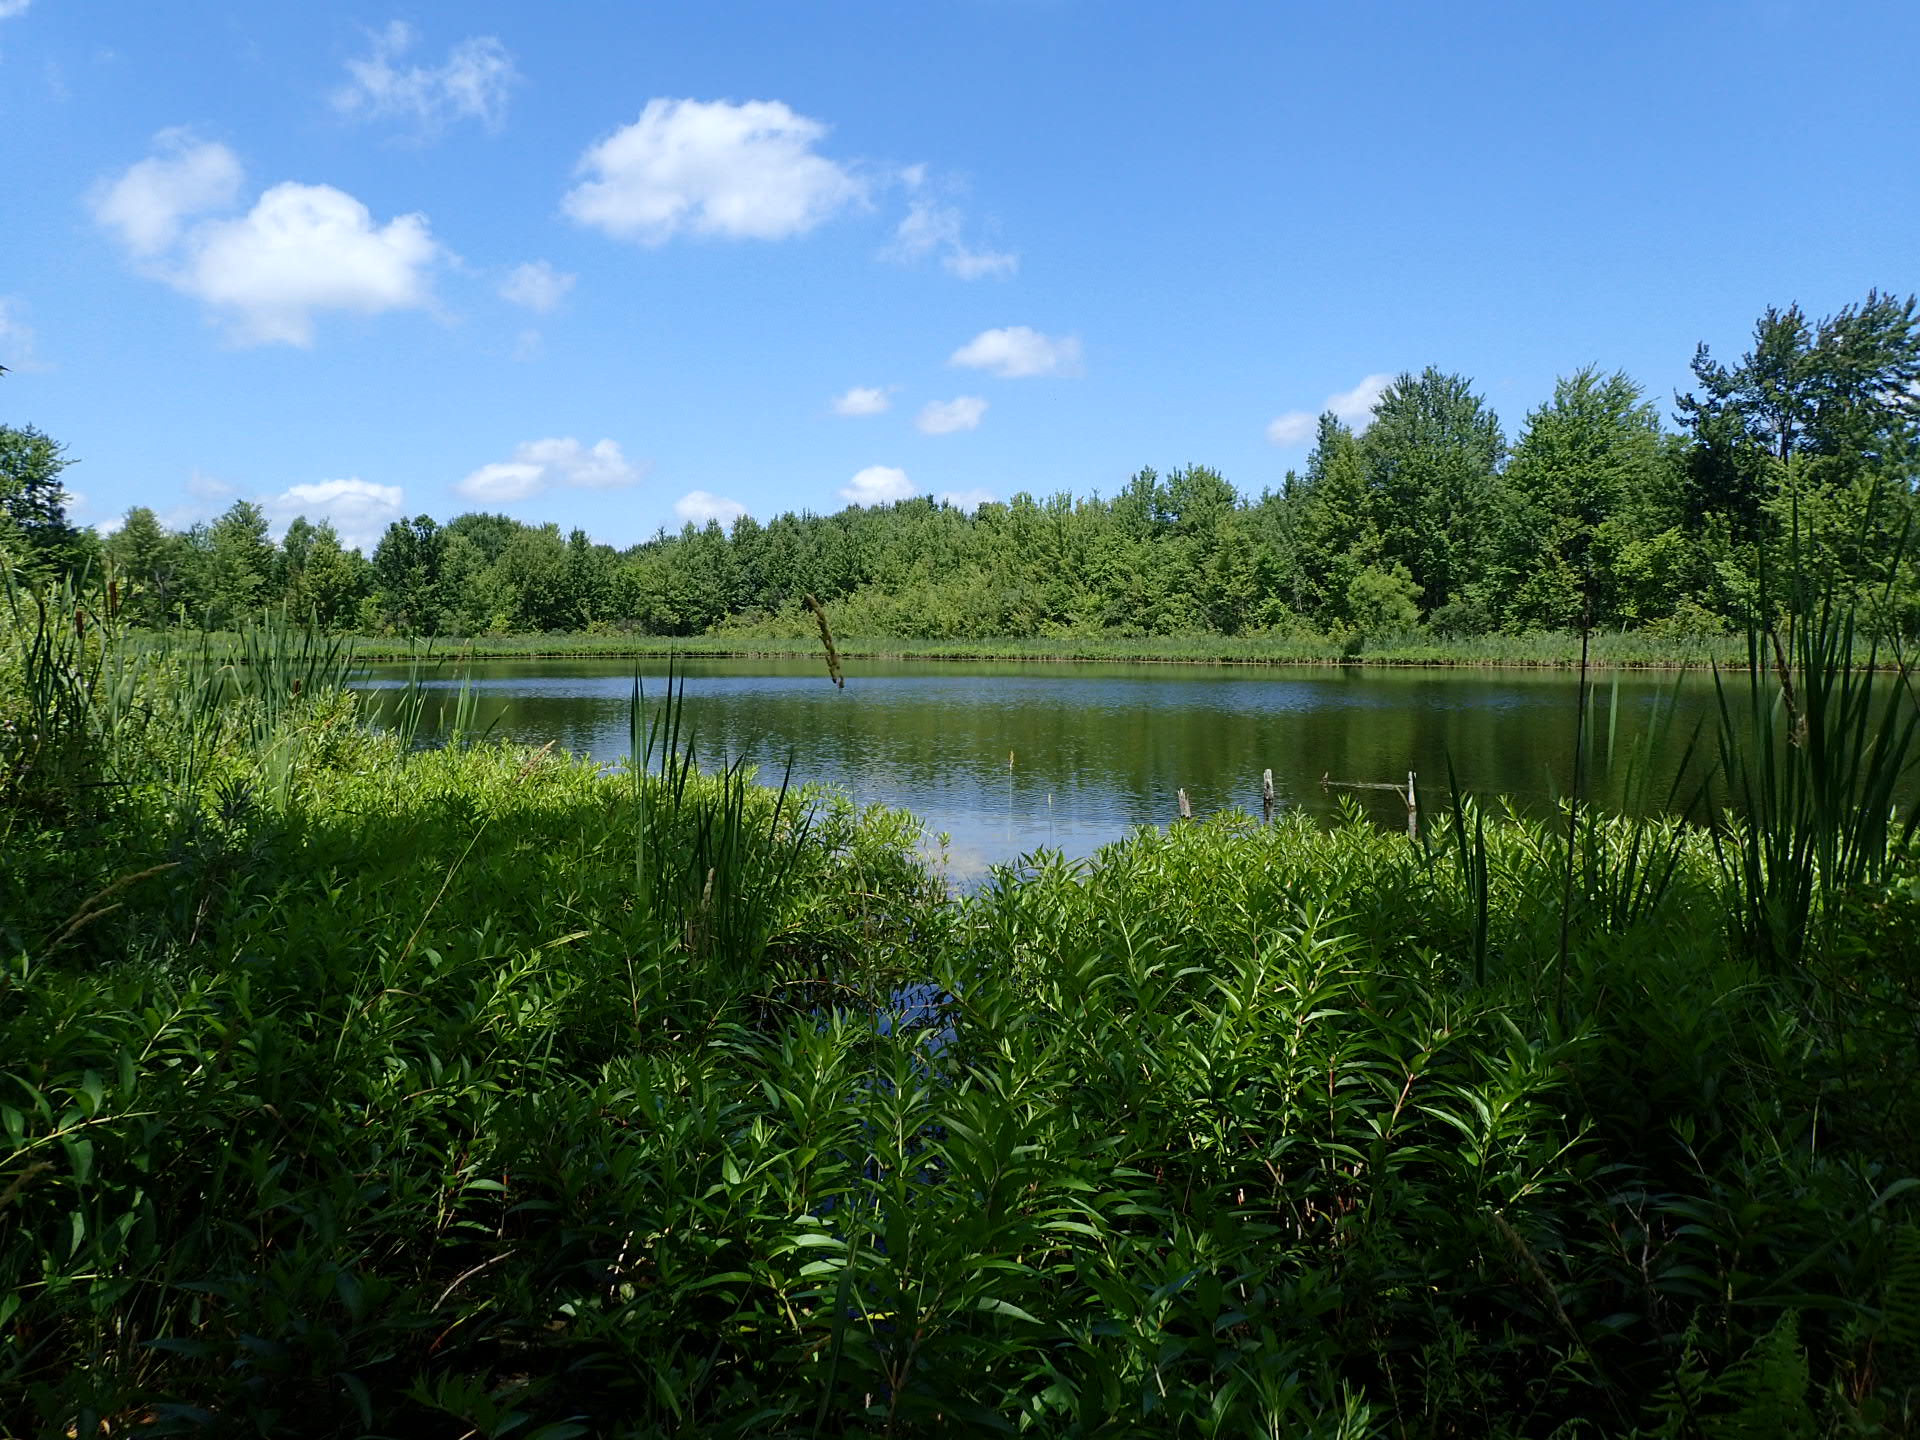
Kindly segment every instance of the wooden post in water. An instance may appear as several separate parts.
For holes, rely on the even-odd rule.
[[[1270,824],[1273,819],[1275,804],[1275,795],[1273,774],[1270,768],[1263,771],[1262,784],[1263,823]]]
[[[1417,842],[1419,837],[1416,780],[1416,773],[1410,770],[1408,774],[1406,797],[1408,821],[1408,834],[1411,841]]]
[[[1185,821],[1191,821],[1193,817],[1189,798],[1184,788],[1179,788],[1177,792],[1179,819]]]

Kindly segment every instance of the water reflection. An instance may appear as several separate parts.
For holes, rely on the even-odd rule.
[[[1449,763],[1463,789],[1508,795],[1521,807],[1544,811],[1571,784],[1577,691],[1575,678],[1557,672],[852,662],[843,692],[811,661],[754,660],[686,662],[688,711],[705,757],[748,757],[777,773],[791,757],[794,778],[835,783],[859,801],[909,808],[947,838],[950,874],[962,881],[1044,845],[1083,856],[1137,825],[1168,823],[1184,787],[1198,816],[1236,805],[1259,814],[1262,771],[1272,768],[1279,806],[1330,816],[1341,802],[1320,780],[1400,781],[1417,770],[1430,807],[1445,793]],[[482,661],[431,676],[424,733],[445,726],[462,682],[470,684],[494,733],[612,761],[626,753],[633,661]],[[1623,753],[1663,708],[1672,713],[1655,767],[1672,767],[1694,726],[1710,716],[1713,689],[1708,679],[1631,673],[1599,679],[1594,714],[1595,750]],[[1345,792],[1383,823],[1405,824],[1405,801],[1389,791]],[[405,666],[369,667],[362,686],[387,695],[408,681]],[[640,664],[650,697],[665,693],[665,663]]]

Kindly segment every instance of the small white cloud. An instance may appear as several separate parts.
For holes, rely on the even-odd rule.
[[[334,187],[286,182],[268,189],[244,218],[204,221],[187,236],[182,265],[164,278],[179,289],[228,314],[236,342],[311,345],[314,313],[323,310],[346,310],[366,314],[426,307],[431,301],[431,268],[442,253],[422,214],[404,215],[377,227],[365,204]]]
[[[23,319],[24,303],[14,297],[0,296],[0,364],[19,374],[51,368],[38,359],[36,333]]]
[[[885,412],[889,407],[890,401],[887,391],[878,387],[864,387],[856,386],[832,400],[832,408],[836,414],[852,417],[870,416]]]
[[[1319,416],[1330,411],[1357,433],[1367,428],[1379,399],[1392,382],[1393,375],[1376,372],[1365,377],[1351,389],[1328,396],[1319,411],[1290,411],[1276,418],[1267,426],[1267,438],[1275,446],[1297,446],[1312,440],[1317,433]]]
[[[957,188],[950,183],[939,185],[931,179],[924,163],[902,169],[899,177],[908,194],[908,211],[897,226],[885,257],[908,263],[938,250],[943,268],[967,281],[990,276],[1001,277],[1013,274],[1018,269],[1018,257],[1013,253],[972,248],[964,242],[965,220],[959,208],[941,195]]]
[[[1352,389],[1329,396],[1325,406],[1343,421],[1357,429],[1364,429],[1371,419],[1378,402],[1395,378],[1387,373],[1375,373],[1365,377]]]
[[[973,396],[961,396],[949,401],[929,402],[915,419],[916,429],[927,435],[940,435],[977,429],[989,404],[984,398]]]
[[[1076,376],[1082,372],[1082,350],[1078,337],[1051,338],[1025,325],[985,331],[952,354],[949,363],[961,367],[983,369],[1002,378],[1018,378],[1042,376]]]
[[[175,244],[188,217],[231,207],[238,197],[243,171],[235,154],[224,145],[196,140],[187,129],[177,128],[160,131],[154,138],[155,153],[132,166],[116,180],[97,185],[89,197],[94,220],[114,233],[135,257],[151,258]]]
[[[662,245],[682,232],[736,239],[778,240],[808,232],[842,209],[865,201],[868,187],[845,166],[814,151],[828,128],[776,101],[731,102],[653,99],[635,121],[585,151],[576,169],[587,177],[566,194],[562,207],[575,221],[645,245]]]
[[[10,19],[24,14],[29,7],[31,0],[0,0],[0,20]]]
[[[961,279],[971,280],[984,277],[1003,277],[1012,275],[1018,268],[1018,256],[1009,252],[973,250],[963,246],[956,246],[942,258],[942,266]]]
[[[957,243],[962,219],[956,209],[922,198],[916,198],[910,202],[908,213],[896,227],[892,252],[899,259],[919,258],[939,245]],[[912,167],[916,172],[924,167]]]
[[[335,111],[354,119],[400,119],[414,122],[424,134],[436,133],[450,123],[471,118],[494,130],[503,122],[510,91],[520,78],[509,52],[495,36],[472,37],[455,44],[442,64],[430,66],[398,64],[419,38],[411,26],[397,20],[371,36],[371,55],[346,63],[350,81],[331,96]]]
[[[853,476],[849,484],[839,491],[840,496],[853,504],[871,506],[893,502],[912,497],[918,490],[901,468],[875,465],[864,468]]]
[[[499,286],[499,293],[504,299],[538,313],[550,313],[556,308],[576,283],[577,275],[558,271],[546,260],[522,263],[509,273]]]
[[[628,463],[617,443],[606,438],[589,448],[573,437],[543,439],[518,445],[509,460],[483,465],[452,487],[463,496],[486,503],[502,503],[523,500],[553,488],[609,489],[633,485],[645,477],[646,465]]]
[[[997,496],[981,487],[967,490],[942,492],[936,497],[942,502],[962,510],[971,511],[976,510],[982,504],[995,502]]]
[[[675,502],[674,512],[680,520],[700,525],[714,519],[726,526],[747,513],[747,507],[735,500],[714,495],[703,490],[693,490]]]
[[[303,516],[311,522],[331,522],[345,547],[371,552],[389,524],[405,516],[403,488],[399,486],[377,484],[355,477],[295,485],[259,503],[276,530],[282,532],[294,518]]]
[[[1313,438],[1317,424],[1317,414],[1306,411],[1291,411],[1277,417],[1268,424],[1266,432],[1269,443],[1278,446],[1298,446]]]

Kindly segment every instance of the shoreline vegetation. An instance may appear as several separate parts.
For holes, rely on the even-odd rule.
[[[626,770],[453,730],[441,748],[416,748],[417,703],[375,731],[345,687],[352,661],[340,640],[281,623],[245,631],[240,653],[121,629],[109,597],[10,587],[0,650],[0,1415],[5,1434],[934,1436],[960,1434],[1409,1437],[1902,1435],[1920,1416],[1920,846],[1892,799],[1916,756],[1909,674],[1858,667],[1847,613],[1802,605],[1773,660],[1720,680],[1715,775],[1739,814],[1688,814],[1684,796],[1647,794],[1624,816],[1572,804],[1548,822],[1502,817],[1495,799],[1453,794],[1416,839],[1366,822],[1225,815],[1138,832],[1081,864],[1042,851],[957,898],[914,853],[918,821],[821,790],[703,766],[677,695],[632,710]]]
[[[1578,669],[1582,644],[1578,634],[1538,634],[1450,640],[1418,635],[1386,636],[1373,639],[1233,637],[1212,635],[1133,638],[1094,636],[1034,637],[963,641],[932,641],[883,636],[845,636],[835,633],[838,654],[854,660],[975,661],[1273,666]],[[444,638],[353,636],[347,639],[357,659],[369,662],[594,658],[613,660],[677,656],[684,659],[819,659],[819,638],[748,637],[721,631],[687,638],[585,633]],[[1663,637],[1638,633],[1609,633],[1590,637],[1589,665],[1601,669],[1743,668],[1748,659],[1744,639],[1735,636]]]

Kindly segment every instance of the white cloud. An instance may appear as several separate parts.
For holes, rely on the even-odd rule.
[[[566,194],[562,206],[573,219],[617,237],[659,246],[681,233],[774,241],[807,232],[844,208],[865,201],[867,185],[843,165],[814,152],[828,128],[776,101],[731,102],[653,99],[635,121],[585,151],[576,169],[588,177]]]
[[[994,502],[997,497],[992,493],[982,488],[974,488],[969,490],[941,492],[937,498],[942,502],[956,508],[969,511],[976,510],[982,504]]]
[[[647,465],[628,463],[616,442],[606,438],[589,448],[573,437],[543,439],[518,445],[508,461],[491,463],[475,470],[453,487],[459,494],[484,503],[502,503],[523,500],[556,487],[602,489],[632,486],[645,476]]]
[[[1365,377],[1351,389],[1328,396],[1320,410],[1312,412],[1298,410],[1285,413],[1269,423],[1266,436],[1275,446],[1296,446],[1312,440],[1317,433],[1319,416],[1329,411],[1357,432],[1365,431],[1381,396],[1392,382],[1393,375],[1376,372]]]
[[[337,309],[369,314],[431,305],[431,268],[444,256],[423,215],[409,213],[378,227],[364,204],[334,187],[286,182],[267,189],[244,216],[201,219],[187,227],[188,217],[235,204],[242,174],[237,159],[222,145],[195,141],[186,131],[172,130],[156,136],[157,154],[132,166],[119,178],[95,188],[91,203],[96,221],[117,234],[144,272],[205,303],[225,318],[236,343],[310,345],[315,313]]]
[[[315,311],[346,310],[372,315],[389,310],[423,308],[431,302],[431,268],[442,252],[422,215],[410,213],[377,227],[365,205],[332,186],[286,182],[268,189],[244,218],[202,221],[186,238],[181,265],[165,278],[179,289],[228,314],[237,342],[311,345]]]
[[[941,196],[957,188],[950,183],[941,184],[930,179],[926,165],[917,164],[900,171],[900,179],[908,194],[908,211],[895,229],[893,240],[885,253],[890,258],[904,262],[916,260],[938,250],[943,268],[960,278],[969,280],[992,276],[1011,276],[1018,268],[1018,255],[1006,252],[970,248],[963,239],[965,220],[959,208]]]
[[[889,408],[890,402],[887,391],[881,388],[854,386],[831,402],[835,413],[843,416],[856,417],[876,415],[884,412]]]
[[[1295,446],[1306,443],[1316,434],[1317,417],[1314,413],[1306,411],[1291,411],[1277,417],[1268,424],[1266,432],[1269,443],[1278,446]]]
[[[708,520],[717,520],[725,527],[747,513],[747,507],[734,500],[714,495],[703,490],[693,490],[675,502],[674,512],[681,520],[703,526]]]
[[[25,307],[16,297],[0,296],[0,364],[15,372],[22,373],[50,368],[38,360],[36,352],[36,333],[20,318]]]
[[[578,277],[574,274],[556,271],[548,261],[541,260],[521,264],[508,274],[499,287],[499,294],[508,301],[539,313],[551,313],[573,287]]]
[[[1010,252],[990,251],[978,251],[957,245],[942,258],[942,265],[951,273],[963,279],[971,280],[988,276],[999,277],[1012,275],[1018,268],[1018,256]]]
[[[503,122],[510,90],[520,79],[510,53],[495,36],[472,37],[455,44],[442,64],[431,66],[397,64],[419,38],[411,26],[397,20],[371,36],[372,52],[367,58],[346,62],[350,81],[331,96],[335,110],[346,117],[374,119],[397,118],[414,122],[429,135],[458,120],[473,119],[494,130]]]
[[[921,433],[928,435],[940,435],[977,429],[989,404],[984,398],[973,396],[960,396],[948,401],[929,402],[920,412],[915,421],[916,427]]]
[[[956,366],[983,369],[1003,378],[1016,378],[1040,376],[1076,376],[1082,371],[1082,350],[1078,337],[1051,338],[1024,325],[985,331],[952,354],[949,363]]]
[[[186,128],[159,131],[153,140],[156,153],[130,167],[116,180],[96,186],[89,199],[95,221],[112,231],[135,257],[151,258],[175,244],[188,217],[233,206],[238,197],[243,172],[236,155],[224,145],[196,140]]]
[[[405,516],[404,495],[401,486],[377,484],[355,477],[295,485],[260,502],[263,510],[276,529],[284,534],[285,525],[300,515],[316,523],[324,520],[332,524],[345,547],[371,552],[389,524]]]
[[[908,498],[917,493],[917,488],[901,468],[875,465],[864,468],[853,476],[848,485],[839,490],[840,496],[854,504],[869,506],[888,503]]]
[[[32,0],[0,0],[0,20],[13,18],[25,13]]]

